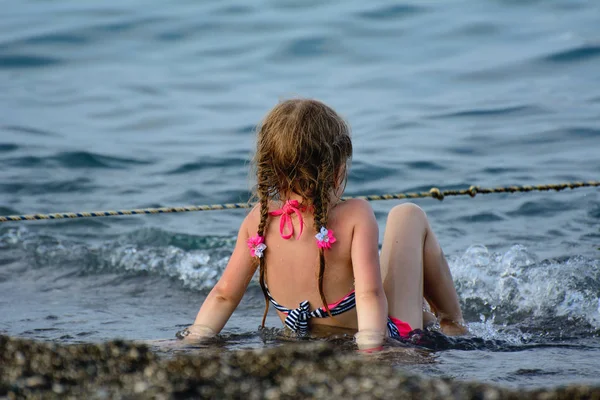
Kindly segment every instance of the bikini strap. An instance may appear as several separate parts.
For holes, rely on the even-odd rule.
[[[269,215],[274,216],[281,216],[280,223],[280,233],[282,238],[287,240],[294,236],[294,228],[291,215],[296,214],[298,218],[300,226],[300,230],[298,234],[297,238],[299,238],[303,231],[304,223],[301,211],[305,211],[306,207],[301,205],[298,200],[288,200],[284,203],[283,207],[275,211],[269,212]],[[284,233],[287,226],[289,233]]]

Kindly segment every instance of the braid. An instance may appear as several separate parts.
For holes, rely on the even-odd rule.
[[[260,204],[260,221],[257,234],[264,239],[269,221],[269,205],[271,201],[285,201],[293,194],[297,195],[314,208],[314,226],[317,233],[327,225],[332,192],[337,192],[340,181],[336,175],[340,173],[352,155],[352,147],[349,128],[345,121],[332,109],[319,101],[307,99],[296,99],[283,102],[273,108],[257,128],[256,152],[254,159],[257,181],[256,194]],[[331,315],[324,293],[323,284],[326,262],[324,250],[319,245],[318,291],[325,310]],[[267,272],[266,259],[263,255],[257,261],[259,268],[259,282],[264,294],[266,304],[262,322],[264,326],[270,303],[265,281]]]
[[[315,207],[314,220],[315,229],[317,233],[319,232],[321,227],[325,227],[327,223],[328,210],[329,206],[329,198],[328,193],[325,193],[327,186],[320,178],[317,187],[317,195],[314,203]],[[325,256],[323,248],[319,248],[319,261],[318,284],[319,295],[323,303],[324,308],[329,316],[332,317],[323,289],[323,282],[325,267]]]
[[[259,258],[259,281],[265,300],[265,309],[262,321],[261,326],[264,327],[267,315],[269,308],[269,302],[267,294],[267,290],[265,282],[266,271],[266,267],[265,256]],[[258,228],[258,235],[264,237],[264,233],[267,222],[268,216],[268,200],[267,196],[259,190],[260,202],[260,222]]]

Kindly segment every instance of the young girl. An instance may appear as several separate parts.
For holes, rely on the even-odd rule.
[[[322,102],[299,99],[281,102],[267,115],[258,130],[257,147],[255,159],[258,205],[250,212],[241,225],[234,251],[222,276],[205,300],[192,326],[187,329],[187,339],[199,339],[219,333],[237,306],[257,268],[266,304],[263,325],[271,303],[288,329],[303,335],[316,326],[331,326],[357,330],[356,339],[359,349],[369,351],[379,349],[386,337],[404,338],[414,329],[422,329],[424,324],[423,299],[429,303],[444,331],[449,334],[464,333],[462,314],[448,265],[424,212],[415,204],[405,204],[394,207],[389,214],[380,257],[378,250],[378,226],[370,204],[362,200],[340,201],[347,177],[347,168],[352,152],[349,128],[343,119]]]

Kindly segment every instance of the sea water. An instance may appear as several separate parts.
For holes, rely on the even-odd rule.
[[[10,0],[2,2],[0,25],[0,215],[54,212],[69,212],[248,201],[253,184],[249,169],[256,123],[280,99],[302,96],[325,100],[351,123],[355,150],[346,195],[464,188],[600,179],[600,2],[579,0],[518,1],[498,0],[483,2],[472,0],[383,2],[345,1],[169,1],[54,1]],[[416,201],[426,211],[447,255],[472,337],[453,340],[437,336],[409,363],[400,355],[412,349],[391,349],[387,356],[398,368],[429,375],[523,387],[600,382],[600,193],[597,188],[574,191],[492,195]],[[0,227],[0,333],[62,343],[95,342],[112,339],[165,340],[192,322],[201,302],[225,269],[244,210],[56,221],[2,223]],[[225,349],[285,345],[277,336],[281,325],[273,313],[267,320],[270,331],[257,330],[265,303],[255,280],[217,344]],[[381,228],[394,201],[372,202]]]

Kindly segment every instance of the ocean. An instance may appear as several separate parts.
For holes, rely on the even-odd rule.
[[[123,209],[248,201],[254,182],[249,170],[256,124],[279,100],[299,96],[323,99],[350,122],[355,150],[346,195],[356,195],[440,189],[542,184],[600,179],[600,2],[583,0],[343,1],[141,1],[3,0],[0,22],[0,215]],[[472,337],[453,340],[434,335],[430,347],[418,348],[418,357],[402,357],[407,348],[391,349],[388,356],[397,368],[429,376],[481,381],[511,387],[533,388],[578,383],[600,384],[600,190],[589,188],[575,190],[416,200],[426,212],[448,258]],[[60,343],[101,342],[116,338],[151,342],[155,351],[172,355],[176,332],[193,322],[200,304],[225,267],[246,209],[162,215],[0,223],[0,334]],[[265,331],[258,328],[265,304],[256,280],[215,344],[224,350],[288,345],[276,316],[270,313]],[[400,201],[372,202],[382,231],[388,210]]]

